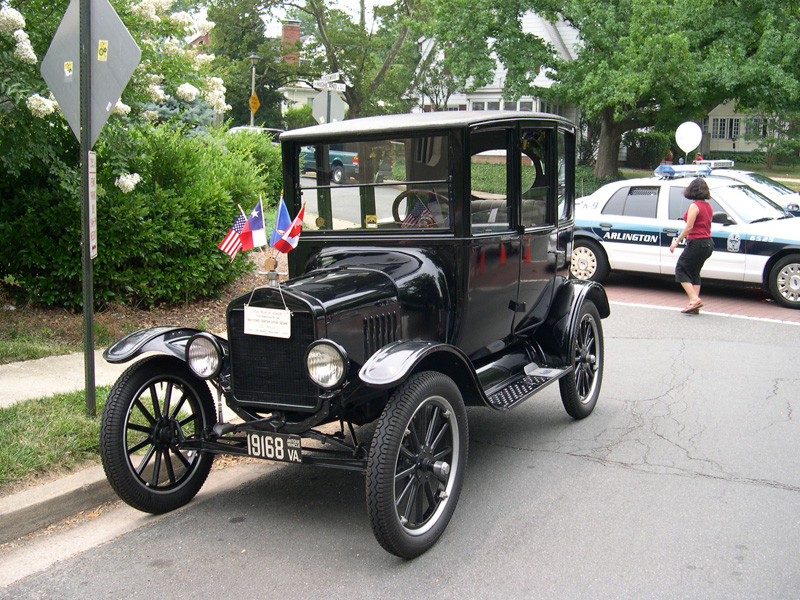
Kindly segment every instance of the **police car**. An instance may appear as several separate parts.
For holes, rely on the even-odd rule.
[[[788,308],[800,308],[800,219],[794,218],[781,207],[749,186],[724,178],[712,176],[710,167],[704,165],[672,166],[661,165],[653,177],[618,181],[606,185],[590,195],[577,200],[573,250],[571,258],[571,276],[581,280],[602,281],[613,270],[672,275],[681,249],[670,254],[669,245],[684,227],[683,215],[691,202],[683,196],[683,189],[697,176],[704,176],[711,191],[713,208],[712,233],[714,252],[705,264],[701,277],[727,281],[758,283],[768,290],[778,303]]]
[[[697,164],[709,166],[711,170],[711,175],[725,178],[746,184],[780,205],[786,210],[796,216],[800,216],[800,193],[796,192],[784,185],[759,173],[734,169],[734,162],[730,160],[702,160]]]

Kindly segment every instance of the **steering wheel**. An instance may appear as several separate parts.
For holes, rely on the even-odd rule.
[[[423,203],[427,207],[431,195],[435,196],[439,203],[446,205],[448,204],[448,199],[439,193],[432,190],[409,189],[401,193],[394,199],[392,207],[392,212],[395,222],[399,224],[404,220],[400,218],[399,211],[400,203],[408,197],[416,195]]]

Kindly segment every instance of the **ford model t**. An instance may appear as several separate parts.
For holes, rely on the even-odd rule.
[[[113,387],[102,415],[101,454],[109,481],[121,498],[137,509],[158,514],[187,504],[204,483],[215,454],[225,453],[364,473],[368,513],[376,538],[387,551],[403,557],[416,557],[436,543],[454,512],[462,486],[468,446],[467,405],[507,412],[556,381],[567,413],[577,419],[589,416],[598,400],[604,364],[601,319],[609,314],[608,300],[601,285],[567,278],[573,235],[575,130],[570,121],[548,114],[451,112],[365,118],[290,131],[281,135],[286,202],[293,214],[305,205],[303,230],[297,248],[289,254],[289,279],[278,286],[261,286],[233,301],[228,307],[226,337],[187,328],[161,327],[131,333],[106,351],[107,361],[122,362],[156,352],[132,364]],[[351,153],[358,166],[348,178],[334,178],[329,157],[333,150]],[[223,423],[222,401],[239,417]],[[314,156],[314,165],[300,159],[301,153]]]

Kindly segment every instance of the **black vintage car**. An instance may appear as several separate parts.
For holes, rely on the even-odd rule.
[[[121,498],[137,509],[157,514],[183,506],[197,493],[209,473],[214,454],[224,453],[363,472],[368,512],[376,538],[385,549],[401,557],[418,557],[438,540],[454,512],[462,486],[468,446],[467,405],[507,412],[557,380],[565,410],[576,420],[590,415],[599,396],[604,364],[601,319],[609,314],[608,300],[601,285],[567,278],[573,237],[575,128],[568,120],[549,114],[493,112],[453,112],[363,118],[287,132],[281,135],[287,205],[294,214],[305,204],[305,223],[298,247],[289,254],[289,281],[257,288],[233,301],[227,309],[227,338],[192,329],[165,327],[137,331],[106,350],[106,361],[123,362],[154,351],[158,354],[137,360],[115,383],[102,414],[101,453],[108,480]],[[358,150],[358,179],[333,185],[329,152],[345,144]],[[300,152],[303,147],[313,147],[316,169],[301,168]],[[222,422],[222,401],[240,418]],[[391,163],[391,175],[374,176]]]

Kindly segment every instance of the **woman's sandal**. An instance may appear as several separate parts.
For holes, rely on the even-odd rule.
[[[689,303],[685,308],[681,310],[681,313],[688,314],[698,314],[702,306],[703,308],[703,303],[699,298],[697,301]]]

